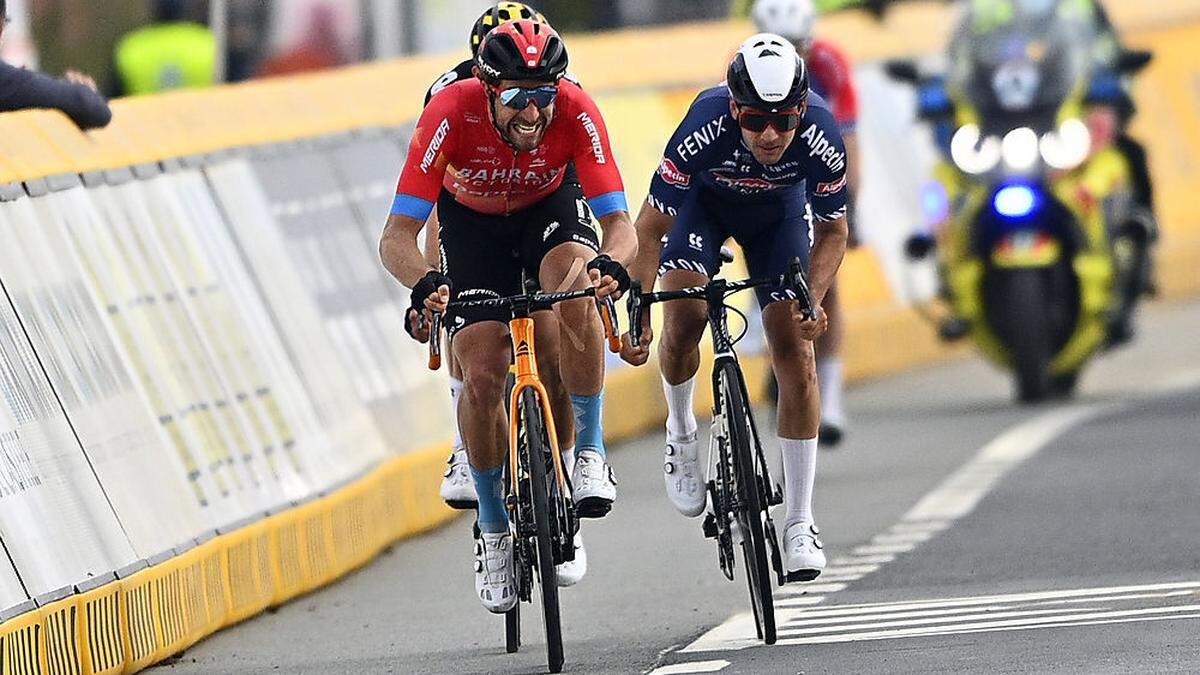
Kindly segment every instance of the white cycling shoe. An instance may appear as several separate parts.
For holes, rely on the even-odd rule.
[[[572,586],[579,582],[585,575],[587,570],[587,558],[581,535],[578,531],[574,538],[575,560],[565,562],[556,566],[556,573],[557,585],[564,588]]]
[[[797,522],[787,525],[784,536],[784,550],[786,577],[787,582],[800,582],[811,581],[817,578],[826,566],[826,557],[823,544],[818,538],[820,531],[813,522]]]
[[[447,462],[448,466],[440,488],[440,496],[450,508],[462,510],[473,510],[477,508],[477,497],[473,480],[470,473],[466,448],[457,448],[450,456]]]
[[[517,603],[517,593],[516,578],[513,572],[513,551],[511,535],[506,533],[483,533],[475,541],[475,585],[477,594],[483,606],[492,613],[506,613]]]
[[[699,442],[695,433],[688,439],[678,440],[669,438],[664,451],[663,475],[668,498],[682,515],[694,518],[704,512],[707,500],[707,494],[703,468],[699,460]]]
[[[572,487],[577,513],[580,518],[602,518],[609,512],[616,495],[616,483],[611,469],[598,451],[591,449],[582,449],[577,451],[575,464],[572,474]]]

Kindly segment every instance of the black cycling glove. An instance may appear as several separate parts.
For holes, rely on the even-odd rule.
[[[405,329],[411,337],[415,338],[416,325],[413,324],[411,311],[416,310],[418,319],[423,315],[425,308],[425,300],[432,294],[437,292],[440,287],[444,285],[450,287],[453,291],[453,284],[450,278],[435,270],[431,270],[419,280],[412,290],[410,308],[405,313]]]
[[[611,276],[618,284],[618,290],[622,293],[626,292],[630,286],[630,278],[627,271],[623,265],[615,261],[608,254],[600,254],[589,263],[587,267],[588,271],[597,270],[602,276]]]

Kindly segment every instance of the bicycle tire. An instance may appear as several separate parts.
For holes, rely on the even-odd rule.
[[[727,410],[726,417],[739,503],[737,517],[739,526],[742,530],[742,546],[752,604],[760,637],[767,644],[775,644],[777,637],[768,556],[762,518],[764,504],[760,481],[755,465],[755,453],[751,446],[751,434],[748,408],[743,393],[745,389],[741,373],[735,363],[723,363],[718,374],[719,384]]]
[[[506,641],[506,653],[512,654],[519,651],[521,644],[520,625],[521,627],[520,612],[520,601],[518,601],[511,610],[505,613]]]
[[[521,394],[521,414],[524,427],[534,518],[536,526],[536,541],[538,565],[538,575],[546,635],[549,671],[553,673],[561,672],[564,661],[557,579],[554,558],[554,544],[551,528],[551,520],[554,516],[550,506],[550,485],[547,480],[547,463],[550,457],[543,418],[536,392],[532,389],[526,389]]]

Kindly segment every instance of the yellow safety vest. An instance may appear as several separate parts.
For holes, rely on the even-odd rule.
[[[116,66],[127,95],[144,95],[173,89],[212,86],[216,80],[216,41],[212,32],[204,26],[188,22],[174,22],[149,26],[130,33],[121,39],[116,48]]]

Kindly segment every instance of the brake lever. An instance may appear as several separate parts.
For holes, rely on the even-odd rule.
[[[787,276],[788,286],[795,292],[801,315],[806,320],[816,320],[815,309],[810,288],[804,272],[803,266],[798,258],[790,262]]]
[[[630,290],[627,295],[627,308],[630,324],[630,330],[629,330],[631,346],[636,349],[640,345],[640,341],[642,330],[641,318],[642,308],[642,284],[635,280],[631,282]]]
[[[619,322],[614,299],[610,296],[606,296],[602,298],[597,297],[595,301],[600,315],[608,344],[610,352],[615,354],[620,352],[621,344],[619,330]]]
[[[430,323],[429,349],[428,366],[430,370],[439,370],[442,362],[441,333],[442,323],[442,312],[432,312],[432,319]],[[419,319],[424,323],[424,316]]]

